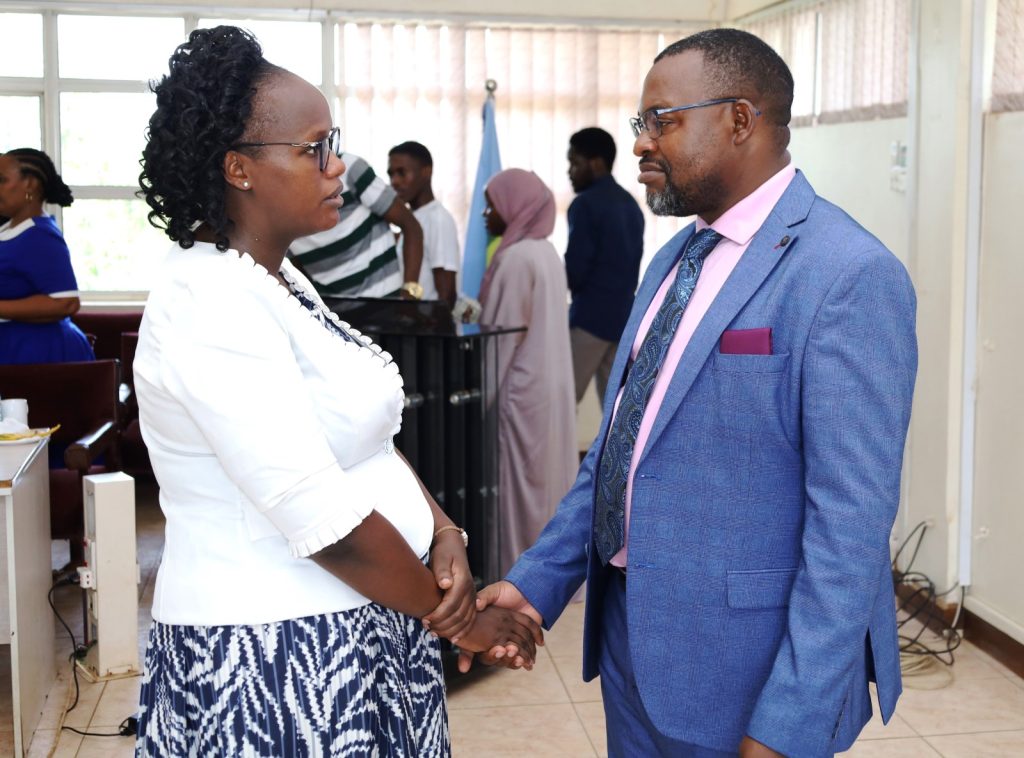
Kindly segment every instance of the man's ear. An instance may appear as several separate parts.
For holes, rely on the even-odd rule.
[[[759,126],[759,120],[763,117],[748,100],[742,99],[732,104],[733,124],[733,140],[735,145],[739,146],[748,141]]]
[[[252,180],[249,174],[249,158],[238,151],[228,150],[225,155],[222,170],[227,184],[241,191],[246,191],[252,188]]]

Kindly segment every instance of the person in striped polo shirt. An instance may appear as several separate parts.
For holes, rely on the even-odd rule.
[[[423,254],[423,236],[420,224],[390,186],[379,177],[364,159],[354,154],[344,152],[339,155],[347,168],[343,176],[343,204],[339,212],[339,222],[332,229],[298,239],[290,246],[289,257],[308,277],[322,296],[390,297],[399,295],[419,299],[422,295],[419,277]],[[398,226],[405,241],[400,263],[391,224]]]

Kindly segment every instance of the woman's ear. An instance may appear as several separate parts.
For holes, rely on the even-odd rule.
[[[44,198],[43,183],[41,179],[33,174],[23,174],[26,199],[38,200],[42,201]]]
[[[225,153],[223,168],[224,177],[227,184],[241,191],[247,191],[252,188],[252,182],[249,176],[248,165],[249,162],[247,157],[237,151],[229,150]]]

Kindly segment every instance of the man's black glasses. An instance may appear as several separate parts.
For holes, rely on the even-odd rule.
[[[629,122],[635,137],[639,138],[642,132],[647,131],[652,139],[657,140],[662,134],[662,116],[671,113],[706,107],[719,104],[740,102],[746,98],[734,97],[726,97],[707,100],[696,103],[680,106],[647,110],[636,117],[630,118]],[[755,116],[761,116],[761,111],[755,108]]]

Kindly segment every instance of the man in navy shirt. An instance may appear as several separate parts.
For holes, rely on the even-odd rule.
[[[568,209],[568,244],[565,256],[568,286],[572,296],[569,319],[576,397],[578,403],[596,373],[598,397],[602,403],[616,348],[630,312],[638,282],[643,246],[644,217],[634,197],[617,184],[611,173],[617,149],[612,136],[601,128],[584,128],[571,136],[568,149],[569,177],[577,196]]]

